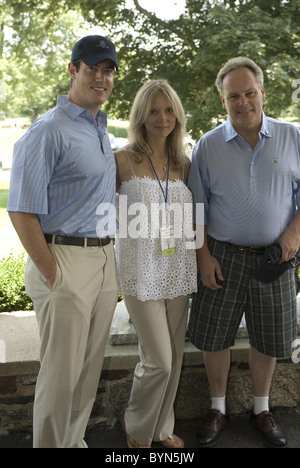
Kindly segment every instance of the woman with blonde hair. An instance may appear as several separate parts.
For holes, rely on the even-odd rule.
[[[126,433],[128,448],[150,447],[152,442],[158,442],[165,448],[184,448],[184,442],[173,433],[175,421],[173,408],[179,380],[184,346],[190,293],[196,291],[197,285],[196,256],[193,248],[192,215],[192,196],[184,181],[188,176],[190,161],[185,155],[185,115],[180,99],[172,87],[164,80],[151,80],[138,91],[130,113],[129,134],[129,145],[116,152],[116,158],[119,193],[119,234],[116,241],[116,250],[121,291],[139,339],[140,362],[136,366],[130,400],[125,412],[123,424]]]

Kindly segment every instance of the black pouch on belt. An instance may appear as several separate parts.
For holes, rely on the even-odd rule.
[[[261,264],[254,272],[253,277],[257,280],[264,283],[268,283],[273,281],[280,277],[286,270],[296,267],[300,262],[300,255],[298,254],[289,261],[281,263],[280,264],[280,260],[282,255],[282,250],[280,244],[273,244],[266,249],[265,253],[262,258]]]

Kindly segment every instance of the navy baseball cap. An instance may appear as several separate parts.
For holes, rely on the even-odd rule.
[[[116,51],[113,43],[105,37],[97,35],[90,35],[84,37],[77,42],[74,46],[72,51],[71,62],[80,59],[88,66],[93,66],[97,64],[106,60],[112,60],[118,72]]]

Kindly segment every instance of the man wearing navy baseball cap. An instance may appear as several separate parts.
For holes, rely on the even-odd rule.
[[[97,391],[107,339],[118,295],[115,255],[112,240],[116,227],[114,222],[102,222],[109,207],[114,207],[116,190],[116,171],[114,154],[111,148],[107,131],[107,115],[99,109],[112,92],[117,66],[116,50],[112,42],[101,36],[86,36],[75,43],[68,69],[72,81],[69,95],[58,96],[57,105],[36,121],[15,146],[8,206],[8,211],[14,226],[29,256],[25,276],[27,293],[33,300],[41,337],[40,370],[36,386],[33,423],[33,448],[87,448],[84,436]]]
[[[118,70],[116,53],[114,44],[109,40],[101,36],[95,35],[91,35],[80,39],[75,45],[72,52],[71,61],[69,65],[69,72],[72,80],[71,89],[69,93],[69,100],[93,112],[94,116],[97,115],[99,108],[108,98],[112,92],[114,79],[115,74]]]
[[[118,72],[117,59],[116,52],[114,44],[109,40],[102,36],[96,35],[90,35],[92,36],[87,36],[79,40],[73,47],[71,60],[72,62],[80,58],[85,64],[89,66],[93,66],[97,64],[106,60],[112,60]]]

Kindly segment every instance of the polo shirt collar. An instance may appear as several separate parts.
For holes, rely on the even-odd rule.
[[[233,126],[229,117],[228,117],[226,122],[225,123],[225,142],[227,142],[237,137],[238,136],[240,136],[236,131]],[[260,132],[263,135],[270,138],[272,136],[269,127],[269,123],[267,118],[263,111],[262,112],[262,124]]]
[[[81,115],[85,114],[87,118],[91,113],[84,108],[70,101],[69,100],[67,95],[59,95],[57,98],[57,107],[58,107],[64,111],[72,120],[74,120]],[[97,120],[99,120],[102,124],[105,123],[106,119],[106,114],[100,110],[99,111],[97,116]]]
[[[272,137],[272,133],[270,128],[269,121],[263,111],[262,113],[262,124],[260,132],[263,135],[270,138]]]
[[[239,135],[234,128],[228,115],[226,122],[225,123],[225,142],[227,142],[233,139]]]
[[[58,107],[64,111],[72,120],[74,120],[85,111],[85,109],[68,100],[68,96],[66,95],[59,95],[57,98],[57,107]]]

